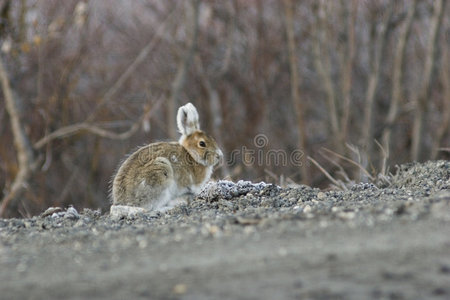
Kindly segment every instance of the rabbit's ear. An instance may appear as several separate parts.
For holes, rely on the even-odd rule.
[[[182,106],[178,109],[177,118],[177,122],[178,128],[180,132],[183,136],[188,136],[195,132],[196,131],[200,130],[198,113],[195,107],[190,103],[185,104],[187,105]]]

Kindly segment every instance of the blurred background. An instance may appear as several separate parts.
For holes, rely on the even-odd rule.
[[[98,0],[84,1],[60,0],[0,0],[0,76],[2,88],[0,95],[0,162],[1,216],[33,216],[49,206],[68,206],[108,209],[110,181],[120,161],[137,147],[156,141],[178,139],[175,118],[178,106],[191,102],[198,108],[203,129],[217,139],[225,154],[235,153],[213,173],[216,179],[267,181],[282,185],[304,184],[324,188],[333,183],[343,188],[350,182],[373,181],[395,170],[395,164],[433,159],[449,159],[450,75],[450,6],[445,0],[404,0],[281,1],[259,0],[202,1]],[[272,151],[283,151],[289,155],[297,150],[301,151],[300,161],[253,160],[250,156]],[[263,144],[255,140],[257,136],[264,137]]]

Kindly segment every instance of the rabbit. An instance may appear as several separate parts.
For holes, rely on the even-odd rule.
[[[168,205],[170,201],[184,195],[193,196],[199,193],[202,187],[210,178],[214,167],[222,159],[223,155],[215,140],[200,129],[198,112],[193,104],[188,103],[178,109],[177,118],[177,125],[181,136],[178,142],[156,142],[140,148],[129,156],[120,166],[113,180],[111,214],[115,208],[118,212],[124,206],[131,206],[133,212],[140,211],[140,207],[146,210],[161,210]]]

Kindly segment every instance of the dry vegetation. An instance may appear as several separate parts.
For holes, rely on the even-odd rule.
[[[449,159],[450,77],[450,6],[445,0],[363,1],[242,1],[118,1],[0,0],[0,78],[2,91],[0,95],[0,179],[2,216],[32,215],[48,206],[106,207],[109,181],[119,161],[136,146],[152,141],[176,138],[175,111],[180,104],[191,101],[199,108],[204,129],[216,137],[226,153],[245,147],[260,151],[278,148],[290,153],[296,149],[303,150],[302,166],[265,163],[245,164],[245,153],[218,169],[216,176],[244,179],[307,183],[314,186],[326,186],[330,181],[311,161],[339,180],[370,180],[377,172],[388,173],[387,166],[414,160]],[[263,149],[254,144],[254,137],[262,132],[268,139]]]

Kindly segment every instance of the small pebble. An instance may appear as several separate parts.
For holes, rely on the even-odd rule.
[[[351,211],[349,212],[340,212],[336,215],[340,218],[344,220],[350,220],[354,218],[355,217],[355,213]]]
[[[304,205],[303,211],[304,213],[308,213],[311,212],[312,209],[310,205],[306,205],[305,207]]]
[[[173,288],[173,293],[179,295],[185,294],[187,291],[187,285],[185,284],[176,284]]]

